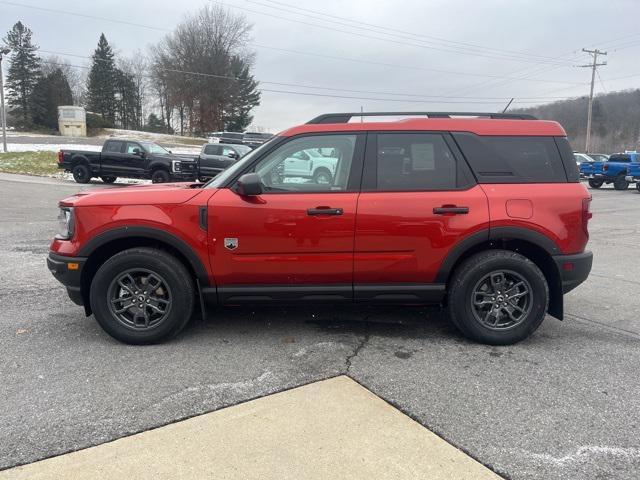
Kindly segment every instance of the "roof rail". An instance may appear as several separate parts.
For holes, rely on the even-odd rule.
[[[533,115],[525,114],[501,113],[479,112],[357,112],[355,113],[331,113],[318,116],[307,122],[307,124],[347,123],[354,117],[406,116],[425,116],[429,118],[451,118],[455,116],[472,117],[484,117],[494,119],[529,120],[538,120]]]

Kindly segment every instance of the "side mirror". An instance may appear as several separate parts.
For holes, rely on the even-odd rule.
[[[139,148],[135,148],[134,147],[133,152],[134,155],[143,156],[143,153]]]
[[[243,175],[238,179],[237,184],[236,190],[239,195],[244,196],[255,196],[260,195],[263,191],[262,183],[259,175],[255,173],[248,173]]]
[[[239,155],[235,152],[231,151],[233,152],[230,152],[226,155],[230,158],[235,159],[239,158]]]

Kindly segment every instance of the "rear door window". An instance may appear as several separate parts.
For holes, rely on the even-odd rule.
[[[610,156],[608,161],[611,162],[631,162],[631,156],[627,154],[614,154]]]
[[[122,153],[124,144],[124,142],[118,141],[109,141],[105,143],[104,147],[104,151],[110,153]]]
[[[206,145],[204,149],[204,154],[207,155],[219,155],[221,147],[218,145]]]
[[[377,135],[376,166],[376,190],[381,191],[415,191],[448,190],[456,189],[460,184],[456,159],[441,134],[427,133],[383,133]]]
[[[553,137],[519,136],[481,136],[466,132],[453,134],[455,139],[480,183],[567,183],[567,176],[559,150]]]

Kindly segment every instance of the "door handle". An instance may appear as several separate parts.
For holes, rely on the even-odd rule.
[[[307,210],[307,215],[343,215],[343,208],[335,208],[320,206],[322,207],[311,208]]]
[[[469,214],[469,207],[460,207],[453,205],[445,205],[440,207],[433,207],[433,213],[438,215],[457,214]]]

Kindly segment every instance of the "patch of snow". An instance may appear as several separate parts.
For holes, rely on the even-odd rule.
[[[30,143],[14,144],[8,143],[8,152],[22,152],[45,151],[49,151],[56,152],[60,150],[74,150],[93,151],[97,152],[101,151],[102,145],[65,144],[62,143],[58,144]],[[192,155],[197,156],[200,152],[200,148],[196,146],[192,147],[185,146],[183,147],[171,148],[172,153],[184,155]]]

